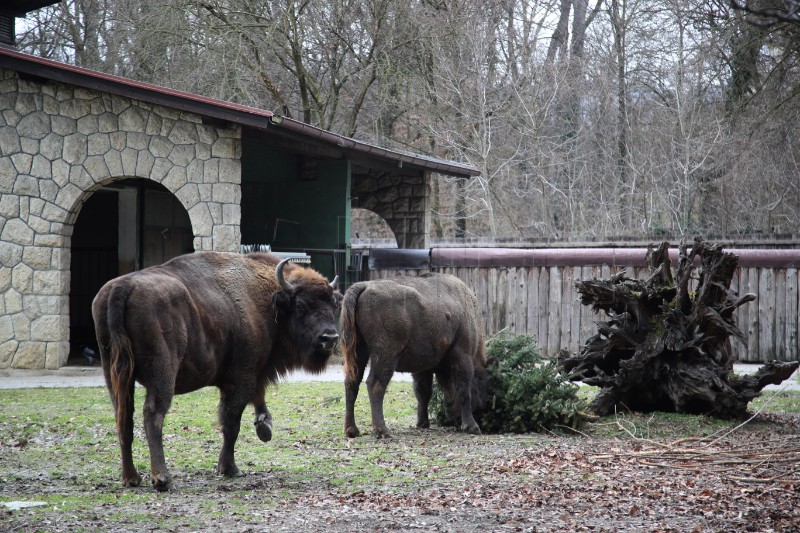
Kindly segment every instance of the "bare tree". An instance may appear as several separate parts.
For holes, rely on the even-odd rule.
[[[800,27],[796,0],[667,0],[334,0],[328,3],[305,0],[67,0],[32,13],[20,28],[19,47],[31,53],[166,86],[269,109],[339,133],[395,147],[469,162],[481,169],[481,177],[469,180],[437,179],[433,185],[436,235],[496,239],[580,239],[614,235],[645,236],[698,232],[727,235],[800,232],[800,152],[795,125],[800,121]]]

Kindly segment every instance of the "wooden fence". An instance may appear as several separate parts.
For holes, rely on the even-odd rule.
[[[586,340],[596,333],[595,321],[604,319],[593,314],[590,308],[579,304],[574,282],[594,278],[605,278],[625,268],[629,277],[644,278],[649,272],[644,263],[646,249],[515,249],[435,248],[430,250],[410,250],[414,255],[410,262],[402,259],[403,250],[385,251],[371,250],[369,279],[379,279],[430,271],[450,273],[460,278],[475,291],[482,309],[486,333],[491,335],[504,329],[517,334],[534,335],[545,353],[553,354],[562,349],[578,353]],[[800,250],[727,250],[739,256],[739,266],[732,282],[732,289],[741,294],[754,293],[758,299],[739,307],[735,321],[746,337],[746,344],[733,338],[732,347],[740,362],[790,361],[799,360],[798,339],[800,324],[798,298]],[[673,269],[677,263],[677,250],[672,250]],[[427,251],[427,262],[422,256]]]

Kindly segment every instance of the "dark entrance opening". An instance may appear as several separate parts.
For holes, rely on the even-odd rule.
[[[94,193],[83,205],[73,229],[71,257],[70,322],[70,353],[67,365],[85,365],[89,363],[83,352],[87,348],[97,351],[91,305],[93,298],[105,282],[117,276],[149,266],[160,264],[178,255],[193,252],[193,235],[189,215],[177,199],[166,188],[154,182],[140,179],[125,179],[114,183]]]
[[[116,191],[101,190],[93,194],[86,202],[82,208],[73,230],[71,255],[70,324],[70,360],[86,347],[95,347],[94,328],[91,313],[91,303],[96,293],[106,281],[118,276],[118,252],[119,220],[118,195]]]

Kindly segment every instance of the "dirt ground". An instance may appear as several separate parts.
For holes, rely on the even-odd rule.
[[[385,470],[385,483],[353,491],[360,483],[334,483],[330,475],[309,476],[282,466],[244,463],[245,478],[231,480],[220,478],[207,470],[175,472],[175,490],[157,494],[148,486],[125,490],[111,480],[87,486],[78,475],[55,476],[45,468],[4,477],[0,486],[0,531],[160,530],[185,531],[431,531],[792,531],[800,528],[800,416],[788,414],[764,414],[745,426],[700,439],[645,438],[648,431],[660,433],[662,428],[642,428],[650,423],[646,417],[612,421],[617,436],[605,435],[602,427],[589,428],[585,435],[574,437],[547,435],[471,437],[443,429],[399,429],[392,440],[376,441],[370,436],[334,444],[308,439],[291,444],[312,461],[339,461],[345,470],[358,457],[375,457],[372,466]],[[10,508],[9,496],[29,493],[34,482],[39,495],[49,496],[47,507]]]

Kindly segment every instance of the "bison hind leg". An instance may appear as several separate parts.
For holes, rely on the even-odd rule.
[[[429,404],[431,399],[433,387],[433,371],[427,371],[425,372],[418,372],[413,374],[413,385],[415,394],[417,401],[417,421],[416,426],[419,428],[429,428],[430,424],[428,412]]]
[[[354,408],[356,400],[358,396],[359,389],[365,370],[367,359],[359,356],[356,366],[356,370],[355,375],[350,376],[346,375],[344,381],[346,405],[344,427],[345,434],[347,438],[355,438],[359,436],[360,432],[355,421]]]
[[[393,368],[382,367],[377,364],[371,367],[369,375],[367,379],[367,387],[369,396],[372,422],[374,435],[378,438],[392,438],[386,426],[383,410],[384,397],[389,383],[394,372]],[[373,361],[382,359],[379,358],[373,358]]]

